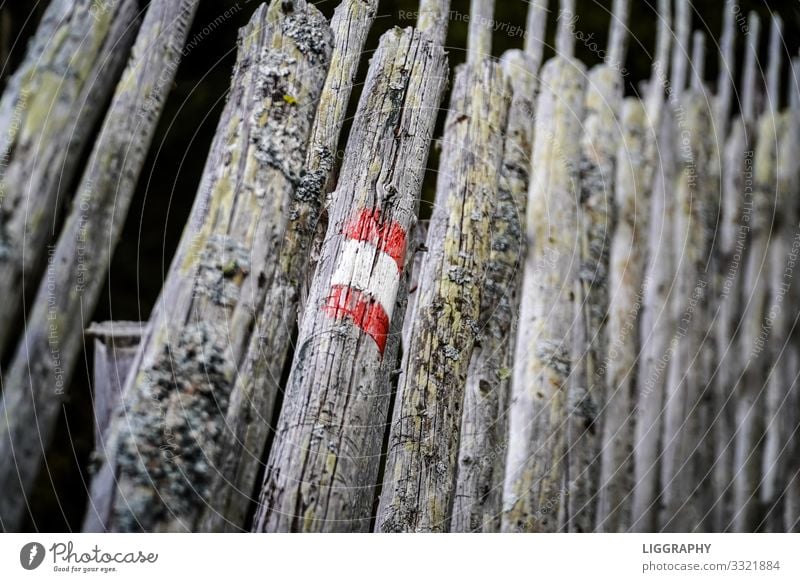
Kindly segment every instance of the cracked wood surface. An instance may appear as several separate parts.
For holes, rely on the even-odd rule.
[[[510,97],[506,76],[498,64],[486,60],[458,69],[446,122],[436,199],[428,235],[428,249],[417,292],[416,317],[410,332],[410,348],[404,355],[389,443],[388,456],[376,527],[378,532],[419,531],[446,531],[453,497],[465,384],[476,335],[480,332],[481,282],[488,265],[492,234],[490,225],[495,206]]]
[[[11,508],[0,502],[0,519],[8,528],[20,523],[22,506],[18,499],[27,497],[52,436],[75,368],[84,345],[85,317],[93,312],[104,284],[115,246],[119,239],[133,194],[177,68],[187,33],[199,0],[185,0],[178,2],[161,0],[150,4],[134,46],[130,61],[119,83],[56,246],[48,252],[47,272],[26,321],[25,334],[4,376],[3,409],[0,413],[0,486],[4,499],[17,500]]]
[[[53,0],[47,9],[19,69],[9,80],[0,102],[0,298],[0,357],[17,343],[22,313],[23,290],[37,287],[46,262],[46,244],[58,231],[63,208],[83,153],[89,145],[95,124],[102,117],[105,105],[125,64],[139,25],[137,0],[123,0],[109,4],[107,9],[94,11],[94,0]]]
[[[254,526],[256,531],[367,531],[370,524],[391,391],[390,375],[396,368],[402,316],[402,283],[408,258],[404,242],[412,238],[424,172],[434,125],[447,74],[445,51],[430,36],[411,29],[395,29],[384,34],[372,59],[349,139],[340,179],[329,209],[329,222],[299,333],[293,365],[285,390],[284,404],[269,458]],[[385,327],[387,320],[393,325],[387,335]]]
[[[334,38],[330,68],[320,98],[306,155],[305,172],[293,199],[287,227],[278,258],[278,270],[268,290],[257,327],[251,337],[242,371],[238,376],[229,407],[221,458],[212,488],[215,503],[205,511],[202,527],[206,531],[239,530],[245,527],[264,456],[283,371],[290,353],[292,336],[299,315],[301,286],[308,274],[310,249],[317,227],[324,198],[333,188],[335,155],[353,84],[364,46],[377,9],[377,0],[346,0],[338,6],[330,23]]]
[[[578,227],[580,136],[585,98],[585,66],[571,59],[558,57],[546,63],[541,78],[542,89],[538,98],[533,157],[537,162],[533,168],[529,192],[526,225],[529,248],[524,268],[521,309],[516,343],[511,405],[509,413],[509,438],[503,501],[502,530],[507,531],[557,531],[564,516],[567,401],[568,378],[572,368],[572,329],[576,312],[574,290],[580,253],[577,237]]]
[[[499,532],[507,434],[507,415],[511,373],[513,366],[513,342],[520,299],[521,267],[525,251],[524,220],[531,165],[535,97],[538,86],[538,61],[528,53],[512,49],[504,54],[501,63],[511,83],[513,93],[509,114],[496,203],[491,224],[491,247],[481,298],[480,334],[475,346],[467,374],[459,451],[459,462],[450,527],[453,532],[479,531]]]
[[[274,0],[269,6],[262,5],[239,35],[239,51],[230,92],[206,165],[197,200],[139,355],[136,370],[129,378],[123,406],[104,445],[105,462],[93,485],[93,495],[85,528],[118,531],[194,531],[206,506],[214,507],[210,476],[217,471],[228,403],[268,287],[276,277],[278,249],[286,231],[292,199],[299,187],[315,110],[324,83],[333,42],[327,22],[317,9],[302,0]]]

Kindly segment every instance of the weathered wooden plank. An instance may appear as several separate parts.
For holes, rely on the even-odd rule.
[[[546,2],[530,3],[527,33],[529,37],[525,52],[513,50],[504,53],[501,63],[507,76],[511,81],[512,95],[497,197],[491,228],[493,234],[489,259],[481,300],[481,332],[474,348],[467,375],[459,450],[459,461],[450,526],[450,530],[456,532],[474,531],[497,532],[500,528],[507,433],[507,411],[513,362],[513,348],[520,297],[521,267],[525,251],[524,217],[530,176],[535,98],[538,88],[538,72],[541,61],[543,32],[546,20]]]
[[[658,11],[660,17],[655,59],[653,63],[647,98],[647,115],[651,130],[652,181],[648,188],[650,203],[650,210],[647,228],[645,276],[639,330],[639,364],[637,372],[633,499],[630,529],[636,531],[656,531],[658,512],[660,441],[663,423],[664,390],[666,379],[667,356],[673,331],[672,321],[666,305],[672,281],[674,260],[670,239],[674,213],[674,197],[672,189],[675,174],[673,122],[670,113],[675,108],[676,98],[671,92],[668,104],[664,102],[664,94],[668,84],[669,55],[672,38],[670,0],[659,0]]]
[[[566,57],[556,57],[545,65],[542,75],[542,89],[538,99],[533,156],[535,162],[529,191],[526,226],[529,248],[524,267],[521,309],[516,343],[511,405],[509,413],[509,440],[504,488],[502,530],[507,531],[556,531],[564,513],[564,484],[566,457],[567,384],[571,368],[572,333],[575,311],[574,285],[578,269],[579,244],[576,238],[578,220],[580,136],[584,105],[585,69],[582,64]]]
[[[22,316],[22,289],[36,287],[46,262],[46,243],[58,232],[62,209],[82,154],[87,147],[97,120],[101,118],[104,106],[126,61],[139,24],[136,0],[123,0],[109,4],[106,9],[97,10],[92,0],[54,0],[45,13],[20,68],[10,79],[0,102],[0,295],[0,357],[17,342]]]
[[[608,360],[606,354],[606,324],[609,305],[609,259],[615,218],[613,212],[617,150],[621,139],[620,120],[623,92],[623,81],[619,64],[624,62],[625,29],[627,25],[628,2],[617,0],[611,21],[609,61],[590,70],[586,89],[584,131],[581,138],[579,228],[580,251],[578,277],[575,288],[578,316],[575,327],[572,357],[574,368],[570,378],[568,397],[569,420],[567,430],[568,463],[567,482],[567,530],[583,532],[592,531],[595,526],[595,507],[599,508],[603,523],[610,510],[604,503],[610,499],[602,494],[602,486],[617,473],[610,462],[613,446],[598,447],[605,423],[597,422],[600,414],[610,420],[605,403],[616,396],[616,386],[606,391],[604,371]],[[609,427],[612,443],[623,443],[615,428],[620,422],[616,419]],[[598,507],[597,490],[601,490]]]
[[[621,119],[623,134],[618,151],[614,188],[616,223],[610,249],[609,298],[605,371],[607,395],[604,412],[597,522],[598,531],[622,532],[631,527],[632,490],[634,486],[633,455],[634,444],[634,406],[639,348],[638,329],[643,300],[646,241],[650,208],[649,199],[652,180],[654,135],[644,103],[637,99],[625,99]]]
[[[458,69],[446,123],[436,200],[428,235],[428,251],[417,293],[416,319],[413,323],[410,350],[404,355],[397,395],[397,407],[391,429],[385,478],[375,530],[385,532],[410,531],[446,531],[453,497],[465,384],[476,335],[480,329],[481,293],[482,279],[489,260],[492,215],[495,206],[510,96],[507,80],[501,66],[485,60]]]
[[[437,110],[446,78],[446,60],[443,49],[427,35],[410,29],[395,29],[384,34],[372,61],[349,139],[339,181],[329,211],[329,224],[298,336],[294,360],[285,391],[283,409],[269,457],[254,528],[260,531],[368,530],[391,391],[390,375],[396,368],[399,335],[389,332],[389,326],[401,312],[395,305],[400,297],[406,262],[406,243],[412,236],[422,181]]]
[[[199,197],[208,203],[203,213],[197,212],[186,231],[176,260],[182,260],[170,272],[150,331],[107,446],[107,458],[93,495],[103,496],[109,473],[117,482],[109,518],[98,526],[115,531],[193,531],[210,500],[212,476],[220,457],[221,438],[230,396],[257,318],[262,309],[267,285],[276,276],[278,246],[286,231],[291,203],[299,186],[313,117],[327,72],[333,38],[324,16],[303,0],[276,0],[260,7],[240,34],[239,52],[229,97],[208,159]]]
[[[89,322],[82,319],[94,311],[114,249],[121,233],[133,193],[180,59],[186,36],[199,0],[184,0],[178,3],[161,0],[150,5],[134,47],[130,62],[119,83],[99,136],[80,183],[77,195],[55,247],[49,254],[47,272],[26,321],[26,332],[4,377],[3,409],[0,413],[0,514],[5,525],[19,523],[22,498],[27,496],[52,435],[75,366],[83,348],[83,331]]]
[[[779,145],[786,139],[787,119],[777,115],[775,98],[766,100],[767,108],[760,118],[757,130],[757,141],[753,163],[754,179],[749,240],[744,261],[740,291],[742,304],[741,326],[737,349],[740,362],[741,377],[734,391],[735,423],[733,462],[733,503],[732,528],[738,532],[754,532],[761,525],[762,517],[758,492],[761,481],[767,379],[769,374],[769,345],[774,325],[769,312],[769,248],[776,209]],[[771,85],[780,68],[781,21],[774,16],[771,25],[769,77]]]
[[[283,371],[290,353],[291,339],[298,315],[301,287],[309,274],[309,254],[325,197],[334,187],[333,172],[335,153],[346,114],[351,91],[366,39],[376,13],[377,0],[347,0],[338,6],[331,21],[334,43],[330,68],[321,95],[306,155],[305,170],[293,200],[287,227],[280,250],[276,272],[267,286],[263,309],[247,349],[242,371],[238,376],[228,408],[222,456],[215,472],[212,499],[202,520],[202,529],[210,531],[237,530],[247,527],[246,521],[251,507],[258,474],[265,456],[265,448]]]
[[[714,425],[714,463],[712,469],[712,489],[714,498],[712,523],[714,532],[728,531],[733,515],[733,457],[736,428],[734,390],[741,377],[743,364],[737,350],[743,296],[740,291],[752,215],[752,201],[754,185],[753,160],[756,140],[754,119],[755,111],[754,103],[756,62],[760,30],[760,19],[753,12],[749,18],[749,32],[743,72],[742,113],[732,124],[729,137],[724,145],[719,235],[716,251],[717,273],[717,299],[718,311],[715,329],[717,358],[718,362],[714,390],[716,417]]]
[[[677,130],[681,136],[676,154],[679,161],[679,171],[676,183],[676,212],[671,244],[675,245],[675,276],[671,302],[672,315],[676,326],[667,376],[661,479],[665,509],[663,526],[668,530],[683,531],[702,529],[707,510],[697,499],[704,486],[700,481],[706,478],[708,468],[702,466],[702,439],[706,433],[703,424],[703,399],[710,391],[704,382],[702,351],[707,332],[703,315],[708,308],[710,276],[708,269],[717,216],[719,171],[717,147],[713,130],[713,113],[710,109],[707,91],[691,89],[681,95]]]

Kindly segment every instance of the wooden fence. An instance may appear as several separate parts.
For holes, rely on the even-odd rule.
[[[766,81],[757,78],[760,20],[751,14],[745,34],[737,34],[734,1],[726,0],[715,90],[705,79],[706,38],[692,29],[689,0],[659,0],[652,72],[638,96],[625,97],[630,0],[614,0],[604,62],[588,70],[575,56],[575,0],[530,1],[524,48],[491,58],[494,0],[472,0],[467,62],[455,69],[445,120],[431,221],[418,224],[423,182],[449,72],[445,44],[450,8],[446,0],[421,0],[417,27],[387,31],[372,55],[348,135],[341,135],[378,0],[342,0],[330,22],[307,0],[275,0],[259,7],[241,33],[231,86],[189,219],[149,322],[89,324],[179,62],[199,0],[154,0],[141,12],[136,1],[120,0],[99,13],[90,0],[51,0],[23,63],[7,84],[0,105],[0,351],[3,366],[0,417],[0,527],[11,532],[21,528],[87,335],[94,338],[95,465],[84,526],[85,531],[373,531],[379,532],[800,531],[800,332],[797,324],[800,288],[793,280],[800,247],[800,99],[798,58],[786,60],[779,16],[770,21]],[[543,63],[549,8],[556,13],[556,55]],[[735,71],[735,46],[744,40],[744,70]],[[347,142],[340,162],[335,153],[343,136]],[[39,289],[30,302],[24,287]]]

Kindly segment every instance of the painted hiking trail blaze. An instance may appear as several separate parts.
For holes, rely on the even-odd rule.
[[[367,334],[375,341],[381,356],[384,352],[390,323],[404,263],[407,235],[401,225],[395,221],[381,222],[380,209],[365,209],[360,211],[347,223],[342,232],[345,239],[331,283],[331,292],[322,307],[327,316],[336,319],[350,318],[356,326]]]

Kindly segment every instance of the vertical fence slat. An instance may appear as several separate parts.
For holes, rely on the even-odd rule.
[[[427,35],[410,29],[395,29],[385,33],[373,58],[349,138],[339,182],[329,209],[329,224],[298,336],[294,360],[285,391],[284,404],[269,457],[254,526],[257,531],[363,531],[369,528],[391,391],[390,374],[395,370],[400,331],[394,332],[403,319],[396,303],[403,294],[408,239],[412,238],[425,163],[446,76],[446,61],[443,49]]]
[[[308,275],[310,252],[324,198],[333,188],[333,170],[339,138],[346,114],[352,87],[365,43],[377,9],[377,1],[345,0],[336,10],[331,22],[334,39],[331,66],[322,91],[306,155],[305,172],[293,199],[289,222],[280,250],[278,272],[268,284],[263,309],[249,344],[242,371],[237,378],[228,411],[221,458],[212,487],[215,503],[207,508],[202,523],[202,529],[210,531],[239,530],[245,527],[259,471],[265,455],[265,447],[282,375],[290,352],[291,336],[297,321],[302,283]]]
[[[509,438],[504,492],[502,527],[504,531],[556,531],[564,514],[564,482],[566,455],[567,384],[571,369],[571,332],[575,311],[573,285],[578,272],[579,248],[576,240],[581,126],[585,99],[585,67],[572,59],[559,56],[547,63],[543,69],[541,93],[538,98],[533,155],[534,165],[529,190],[526,226],[529,247],[524,268],[521,309],[516,343],[511,406],[509,413]]]

